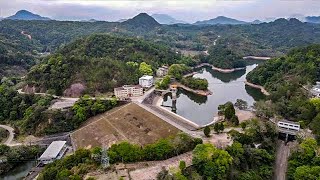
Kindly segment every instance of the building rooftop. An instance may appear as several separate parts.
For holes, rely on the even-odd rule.
[[[125,85],[121,87],[118,87],[113,89],[117,91],[121,90],[125,90],[125,88],[132,88],[130,87],[138,88],[142,88],[142,86],[140,85]]]
[[[139,79],[144,79],[148,80],[153,79],[153,76],[145,75],[143,76]]]
[[[41,156],[39,159],[40,160],[51,159],[56,158],[66,143],[66,141],[53,141],[48,147],[45,151]]]

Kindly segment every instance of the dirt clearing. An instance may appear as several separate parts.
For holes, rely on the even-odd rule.
[[[129,103],[120,107],[116,110],[110,113],[108,112],[98,116],[100,118],[91,123],[77,130],[71,134],[71,138],[75,149],[82,148],[89,148],[97,146],[110,146],[121,141],[129,141],[127,142],[138,144],[143,146],[144,145],[152,143],[162,138],[177,134],[179,130],[148,111],[133,103]]]

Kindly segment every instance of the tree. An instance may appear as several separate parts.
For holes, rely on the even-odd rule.
[[[224,125],[221,121],[221,123],[215,123],[214,125],[214,129],[216,133],[218,133],[223,132],[224,128]]]
[[[231,164],[232,164],[232,158],[228,153],[227,151],[218,149],[211,144],[201,144],[197,145],[193,152],[193,157],[192,162],[197,171],[207,179],[217,179],[219,180],[226,179],[227,173]]]
[[[211,130],[209,126],[206,126],[203,131],[206,137],[210,137],[210,132]]]
[[[236,107],[241,110],[244,110],[248,108],[248,103],[245,101],[241,99],[237,99],[235,104],[233,105]]]
[[[235,110],[233,104],[231,102],[227,102],[225,105],[225,107],[224,114],[226,119],[231,119],[235,114]]]
[[[233,115],[231,119],[230,118],[231,123],[235,125],[236,126],[240,125],[239,124],[239,120],[237,116],[235,115]]]
[[[141,75],[153,75],[153,73],[151,65],[146,64],[148,63],[143,62],[141,64],[140,62],[139,71]]]
[[[186,167],[186,162],[184,161],[180,161],[179,163],[179,167],[181,171],[184,171]]]
[[[301,166],[297,168],[294,174],[294,179],[297,180],[315,180],[320,178],[320,166]]]

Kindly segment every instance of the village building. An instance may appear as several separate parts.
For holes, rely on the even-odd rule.
[[[142,86],[138,85],[124,85],[124,86],[116,88],[114,88],[114,93],[117,98],[121,99],[125,98],[134,97],[142,96],[143,94],[143,90]]]
[[[320,97],[320,82],[317,82],[315,86],[313,86],[311,90],[310,89],[310,93],[312,94],[312,96],[316,97]]]
[[[140,78],[139,79],[139,85],[140,85],[144,88],[149,88],[153,86],[154,80],[153,76],[145,75]]]
[[[158,77],[162,77],[168,74],[168,67],[167,66],[163,66],[159,68],[158,67],[156,74]]]
[[[48,147],[42,155],[37,159],[43,164],[47,164],[51,163],[56,160],[61,159],[63,157],[67,150],[66,141],[53,141]]]

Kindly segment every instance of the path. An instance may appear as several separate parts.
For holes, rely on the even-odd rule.
[[[129,172],[131,179],[136,180],[148,180],[157,179],[156,177],[158,173],[162,170],[162,167],[166,167],[167,170],[173,167],[173,168],[177,168],[179,165],[180,161],[185,161],[187,166],[190,166],[192,163],[192,152],[190,152],[177,156],[173,157],[163,161],[158,161],[146,162],[145,165],[147,167],[143,168],[137,169]],[[136,166],[140,164],[141,166],[141,163],[137,163],[133,164],[128,164],[125,166],[129,167],[131,166],[132,167]]]
[[[0,125],[0,128],[2,128],[6,129],[9,133],[9,135],[7,139],[4,143],[4,144],[8,146],[12,146],[13,145],[12,141],[13,142],[15,132],[14,134],[14,128],[11,127],[6,125]]]
[[[275,164],[274,180],[286,180],[286,175],[288,164],[288,160],[290,153],[290,148],[291,142],[290,142],[286,145],[284,141],[278,140],[277,145],[276,159]]]

